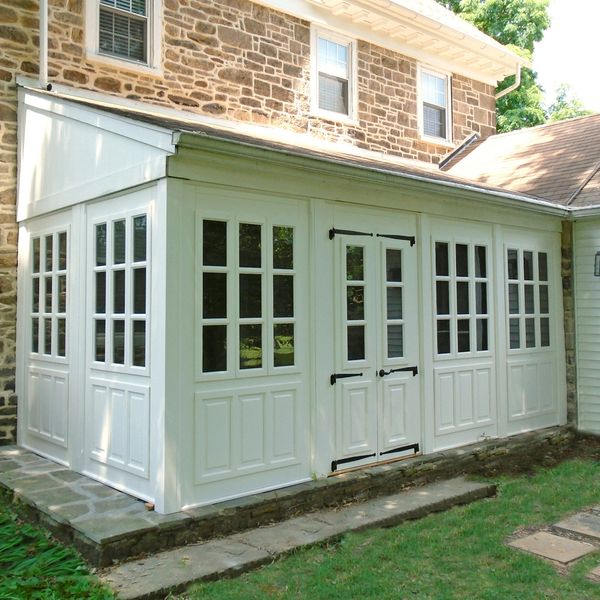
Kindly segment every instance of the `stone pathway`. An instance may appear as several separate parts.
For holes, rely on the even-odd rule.
[[[467,481],[461,477],[338,509],[323,510],[276,524],[239,533],[223,538],[160,553],[144,559],[121,564],[100,574],[101,580],[113,589],[119,598],[125,600],[163,598],[169,594],[183,591],[194,582],[215,579],[247,571],[298,549],[339,539],[345,532],[377,527],[386,527],[495,494],[495,486]]]

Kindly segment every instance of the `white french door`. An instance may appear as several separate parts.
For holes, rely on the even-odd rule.
[[[336,455],[331,466],[332,471],[414,454],[420,450],[420,404],[418,359],[419,355],[416,250],[415,239],[416,221],[414,217],[382,212],[357,210],[339,207],[335,213],[335,225],[328,234],[335,246],[336,309],[335,330],[336,345],[335,372],[331,374],[330,384],[335,388]]]

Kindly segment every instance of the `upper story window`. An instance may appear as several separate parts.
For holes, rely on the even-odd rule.
[[[449,75],[433,71],[422,67],[419,71],[419,81],[420,103],[419,112],[420,132],[423,138],[429,138],[434,141],[450,143],[452,139],[451,130],[451,108],[450,79]]]
[[[355,70],[356,60],[356,43],[352,40],[327,31],[313,28],[312,47],[313,74],[312,81],[313,93],[312,104],[313,112],[329,118],[340,119],[347,118],[354,119],[356,115],[356,94],[355,90],[356,82]]]
[[[148,68],[155,70],[159,68],[160,25],[159,20],[161,0],[89,0],[86,4],[86,37],[87,53],[96,59],[122,66],[128,63],[135,68]]]

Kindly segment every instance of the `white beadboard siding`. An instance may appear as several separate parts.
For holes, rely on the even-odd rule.
[[[578,426],[581,431],[600,433],[600,277],[594,277],[594,262],[596,252],[600,250],[600,220],[579,222],[575,224],[574,266],[575,280],[576,342],[576,350],[578,369]]]

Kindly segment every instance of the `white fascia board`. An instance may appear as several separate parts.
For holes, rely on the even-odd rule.
[[[494,86],[508,75],[515,73],[519,65],[527,65],[526,60],[506,49],[503,57],[498,50],[475,40],[465,42],[460,33],[445,27],[447,33],[442,36],[442,26],[438,23],[437,28],[428,30],[429,35],[435,35],[448,42],[480,55],[498,66],[493,74],[446,59],[434,53],[406,44],[384,33],[379,33],[366,24],[362,24],[332,13],[331,11],[313,4],[306,0],[253,0],[257,3],[304,20],[319,26],[395,51],[436,68],[457,74]],[[449,32],[455,33],[452,37]]]
[[[596,218],[600,217],[600,206],[596,205],[595,206],[583,207],[569,207],[569,213],[572,220],[589,219]]]

